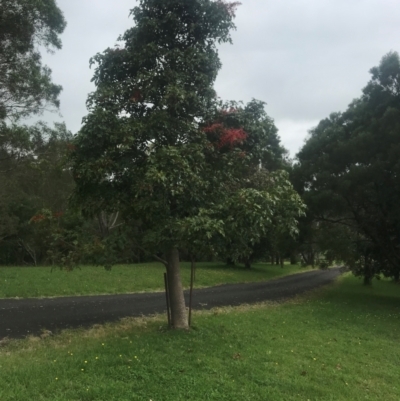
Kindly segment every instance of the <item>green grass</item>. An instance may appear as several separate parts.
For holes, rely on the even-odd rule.
[[[64,271],[47,267],[0,267],[0,298],[17,297],[23,298],[30,297],[39,297],[100,294],[112,294],[163,290],[164,286],[163,274],[165,269],[161,263],[146,263],[135,265],[124,265],[114,266],[111,271],[107,271],[102,267],[84,266],[71,272]],[[305,270],[297,266],[286,265],[283,269],[278,266],[260,263],[255,265],[251,270],[247,270],[241,266],[229,267],[222,263],[198,263],[196,273],[196,288],[228,283],[252,282],[267,280],[290,274],[301,272]],[[190,277],[190,263],[182,263],[182,277],[184,286],[188,288]]]
[[[176,332],[165,330],[165,316],[145,319],[127,319],[118,324],[102,326],[88,330],[71,330],[54,337],[13,341],[0,347],[0,400],[5,401],[71,401],[75,400],[118,401],[138,400],[153,401],[207,400],[254,401],[328,400],[343,401],[373,400],[400,401],[400,287],[388,281],[374,282],[372,288],[363,287],[357,279],[346,276],[333,285],[284,304],[277,305],[269,304],[245,307],[220,309],[208,312],[196,312],[194,316],[195,328],[189,332]]]

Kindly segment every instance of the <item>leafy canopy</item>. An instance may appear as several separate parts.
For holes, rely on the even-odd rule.
[[[301,203],[283,174],[278,173],[268,179],[269,185],[260,190],[251,184],[247,185],[263,164],[278,164],[283,151],[276,136],[276,129],[264,110],[263,102],[253,101],[244,107],[235,103],[224,104],[218,101],[213,86],[220,64],[216,44],[230,41],[229,30],[234,28],[233,20],[236,3],[206,0],[187,1],[179,0],[160,1],[154,0],[143,0],[131,11],[136,25],[121,36],[119,45],[93,57],[92,62],[96,67],[93,78],[97,90],[88,97],[89,113],[75,142],[75,149],[71,155],[74,165],[74,174],[77,185],[75,200],[90,214],[105,210],[119,210],[127,223],[136,227],[139,241],[148,249],[163,252],[175,247],[185,248],[193,251],[206,249],[215,252],[235,228],[232,221],[241,221],[244,232],[237,235],[252,234],[250,240],[255,241],[277,212],[282,198],[287,198],[291,216],[298,215],[301,209]],[[244,231],[246,225],[252,230]]]
[[[0,5],[0,120],[4,119],[15,120],[33,114],[38,113],[48,106],[58,108],[59,104],[58,97],[62,87],[51,83],[51,70],[41,64],[40,46],[44,47],[50,51],[61,48],[61,42],[59,36],[63,31],[66,24],[62,13],[54,0],[1,0]]]
[[[364,89],[361,97],[353,101],[344,113],[335,113],[319,123],[298,155],[299,164],[298,173],[302,178],[305,198],[318,219],[322,221],[343,225],[353,233],[349,236],[354,252],[344,252],[349,255],[348,259],[356,273],[362,275],[369,281],[371,277],[382,272],[398,279],[400,270],[400,210],[398,200],[400,196],[400,61],[398,53],[392,52],[383,57],[379,66],[371,69],[372,78]]]

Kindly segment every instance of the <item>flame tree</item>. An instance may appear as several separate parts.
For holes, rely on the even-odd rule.
[[[237,3],[207,0],[141,0],[139,6],[131,11],[136,25],[121,35],[119,45],[93,57],[91,62],[96,65],[93,80],[97,88],[88,98],[89,112],[75,141],[75,147],[71,155],[75,180],[77,185],[74,199],[88,213],[118,210],[126,225],[134,228],[136,244],[167,267],[173,328],[187,328],[188,324],[179,268],[179,250],[184,248],[194,253],[199,249],[217,252],[233,226],[226,223],[225,218],[231,209],[231,219],[245,220],[256,235],[268,223],[280,198],[286,197],[298,215],[302,204],[283,176],[275,177],[273,187],[281,189],[272,193],[244,187],[243,182],[256,164],[252,152],[258,147],[250,146],[258,130],[238,119],[221,119],[221,114],[236,114],[218,103],[213,85],[221,65],[215,44],[230,42],[229,31],[234,28],[233,19]]]

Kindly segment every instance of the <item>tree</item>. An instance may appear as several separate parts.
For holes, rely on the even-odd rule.
[[[364,277],[364,282],[369,283],[373,277],[382,273],[398,281],[400,272],[400,208],[398,202],[400,191],[400,61],[398,53],[390,53],[382,58],[379,66],[371,69],[372,78],[364,89],[361,97],[353,101],[344,113],[335,113],[320,122],[318,126],[310,132],[310,137],[298,155],[299,173],[303,178],[304,198],[318,220],[327,223],[342,225],[350,232],[348,239],[352,244],[352,252],[346,251],[346,258],[355,273]]]
[[[45,259],[48,244],[37,230],[35,225],[29,223],[32,217],[42,209],[46,209],[55,214],[66,211],[68,200],[74,186],[74,182],[70,170],[65,163],[66,159],[67,149],[72,139],[72,135],[66,128],[64,124],[55,124],[54,128],[50,128],[41,122],[33,126],[16,126],[4,127],[5,136],[0,141],[0,172],[0,183],[1,187],[0,196],[0,262],[5,263],[7,261],[15,263],[15,256],[9,256],[19,253],[21,257],[27,251],[32,262],[37,263]],[[32,259],[33,251],[36,256]]]
[[[179,268],[179,253],[182,248],[192,255],[205,251],[215,253],[234,226],[223,219],[230,210],[230,222],[238,218],[246,219],[256,238],[270,221],[280,197],[279,188],[286,195],[285,178],[277,175],[273,186],[277,188],[274,194],[245,187],[242,181],[254,168],[254,155],[250,152],[246,157],[245,146],[257,137],[245,131],[239,118],[233,126],[224,121],[215,122],[216,116],[229,115],[230,109],[221,109],[221,104],[217,101],[213,85],[220,66],[216,44],[230,41],[229,30],[233,28],[234,11],[238,3],[207,0],[167,0],[141,0],[140,5],[131,11],[136,24],[121,37],[121,44],[94,57],[91,62],[97,64],[93,79],[97,88],[88,98],[89,113],[74,143],[75,148],[71,155],[76,186],[74,200],[88,214],[120,212],[120,217],[132,230],[136,246],[164,264],[167,270],[173,328],[184,328],[188,326]],[[289,205],[299,200],[294,196]]]
[[[282,172],[287,162],[285,158],[286,152],[281,145],[274,122],[266,113],[264,107],[264,102],[254,99],[245,105],[233,101],[220,104],[215,115],[211,116],[208,125],[202,129],[207,133],[208,139],[218,147],[222,153],[232,152],[232,144],[226,143],[231,140],[239,151],[238,156],[242,159],[240,164],[236,162],[235,169],[242,163],[242,167],[234,173],[240,175],[235,184],[235,191],[246,190],[267,191],[272,197],[275,191],[280,191],[278,198],[282,201],[274,207],[274,217],[269,221],[264,221],[258,216],[255,221],[251,224],[252,212],[250,207],[248,210],[249,214],[245,213],[234,215],[235,206],[229,206],[225,211],[225,215],[221,215],[221,219],[225,222],[226,234],[223,240],[219,245],[219,255],[230,262],[241,261],[250,269],[252,262],[266,255],[270,243],[281,234],[294,229],[299,210],[300,204],[293,208],[283,206],[286,195],[292,203],[295,198],[291,185],[284,186],[288,179],[287,174]],[[228,170],[226,166],[219,165],[220,169]],[[287,188],[284,195],[283,188]]]
[[[0,254],[2,262],[15,260],[24,261],[25,251],[36,264],[45,244],[33,246],[34,237],[39,235],[29,221],[33,215],[43,208],[48,208],[57,212],[64,208],[73,183],[67,169],[63,168],[61,163],[66,153],[65,145],[72,138],[63,124],[56,125],[54,129],[49,128],[42,123],[29,127],[19,124],[20,120],[33,114],[38,114],[47,109],[57,109],[59,105],[58,97],[62,87],[52,83],[50,69],[42,65],[40,52],[43,48],[50,52],[61,47],[60,35],[63,31],[66,24],[62,13],[54,0],[0,0],[0,188]]]
[[[2,211],[0,219],[3,233],[0,237],[8,236],[15,231],[16,219],[9,216],[5,211],[11,202],[10,194],[14,192],[15,186],[7,176],[20,162],[26,158],[30,159],[33,153],[32,130],[24,126],[15,125],[20,118],[39,113],[48,106],[59,108],[58,96],[62,88],[51,83],[51,72],[49,68],[42,66],[39,49],[40,45],[50,51],[61,48],[59,36],[65,28],[65,21],[62,14],[54,0],[1,0],[0,5],[0,183],[8,191],[0,194],[0,207]]]
[[[55,0],[2,0],[0,4],[0,121],[5,119],[14,120],[33,114],[37,114],[48,106],[58,108],[59,104],[58,97],[62,87],[51,83],[51,71],[47,66],[42,66],[39,48],[41,46],[49,50],[62,48],[59,36],[63,31],[66,24],[62,13],[56,4]]]

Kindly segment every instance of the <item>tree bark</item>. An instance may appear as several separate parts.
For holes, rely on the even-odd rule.
[[[371,285],[373,276],[371,267],[369,263],[368,257],[366,254],[365,258],[364,271],[364,277],[363,281],[364,285]]]
[[[231,257],[227,258],[226,263],[228,266],[233,266],[235,265],[235,261],[231,258],[229,258]]]
[[[179,258],[179,252],[177,248],[172,248],[166,253],[167,265],[167,275],[170,299],[171,315],[171,324],[173,329],[188,329],[188,320],[181,280]]]
[[[400,281],[400,271],[398,268],[394,273],[394,282],[399,283]]]

